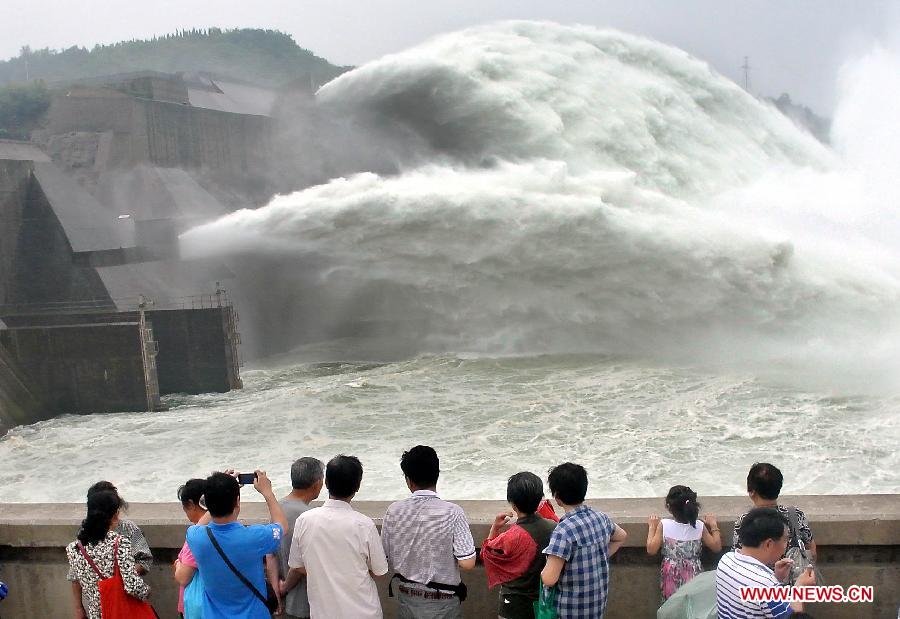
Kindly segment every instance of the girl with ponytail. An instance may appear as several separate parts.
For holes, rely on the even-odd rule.
[[[71,573],[80,585],[81,596],[76,589],[73,599],[76,619],[101,619],[100,596],[98,585],[101,578],[112,577],[117,562],[124,585],[125,593],[144,601],[149,596],[150,588],[137,573],[130,540],[114,531],[119,523],[120,511],[125,504],[115,490],[101,490],[88,495],[86,516],[77,535],[77,540],[67,546],[66,551]]]
[[[722,547],[719,527],[714,514],[706,514],[702,521],[698,521],[700,505],[697,501],[697,495],[691,488],[681,485],[671,487],[666,498],[666,507],[673,518],[660,519],[657,515],[651,515],[648,520],[648,534],[646,547],[648,554],[655,555],[662,549],[663,556],[660,573],[660,586],[663,601],[667,600],[678,588],[702,571],[700,556],[704,545],[715,553],[720,552]]]
[[[197,573],[198,566],[188,545],[185,541],[174,564],[174,579],[179,585],[178,611],[182,619],[202,619],[203,586]],[[204,505],[203,497],[206,487],[206,480],[195,478],[189,480],[177,490],[177,495],[187,519],[194,525],[208,523],[210,519]]]

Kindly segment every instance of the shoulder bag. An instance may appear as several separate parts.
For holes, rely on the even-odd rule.
[[[812,567],[814,572],[816,585],[825,585],[824,580],[819,570],[814,564],[812,555],[805,547],[805,545],[799,535],[799,527],[798,516],[796,508],[792,506],[788,508],[789,516],[790,536],[797,540],[798,546],[789,548],[785,554],[785,557],[793,560],[789,580],[792,585],[797,579],[808,567]]]
[[[270,613],[274,613],[279,607],[277,596],[271,586],[267,586],[267,596],[263,596],[257,589],[233,564],[227,556],[217,541],[210,528],[207,525],[206,529],[209,539],[220,556],[229,568],[242,583],[263,603]]]
[[[110,578],[105,576],[90,557],[81,542],[77,542],[78,549],[89,565],[97,575],[101,612],[103,619],[158,619],[158,615],[149,603],[128,594],[125,589],[118,562],[118,538],[116,538],[113,548],[114,573]]]

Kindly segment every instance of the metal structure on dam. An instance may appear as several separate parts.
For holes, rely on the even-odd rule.
[[[247,203],[241,199],[247,178],[265,167],[270,156],[271,118],[266,114],[275,94],[247,85],[201,77],[144,72],[84,80],[56,90],[46,120],[29,142],[0,140],[0,431],[61,414],[161,409],[161,394],[222,392],[241,387],[237,313],[225,287],[232,288],[233,271],[222,261],[180,259],[177,235]]]

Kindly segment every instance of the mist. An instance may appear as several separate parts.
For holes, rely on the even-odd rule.
[[[351,350],[377,357],[451,351],[497,354],[596,352],[694,363],[731,364],[856,389],[883,389],[896,377],[897,302],[900,297],[894,229],[898,186],[883,163],[897,146],[898,115],[886,94],[898,89],[897,52],[881,46],[843,67],[831,151],[697,59],[676,48],[615,31],[532,22],[506,22],[462,30],[360,67],[324,86],[285,135],[296,139],[281,167],[312,187],[275,198],[263,208],[239,211],[182,236],[182,253],[194,257],[237,257],[246,267],[238,279],[246,297],[256,299],[249,319],[263,355],[314,342],[347,341]]]

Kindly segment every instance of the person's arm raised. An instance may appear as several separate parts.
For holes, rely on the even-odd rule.
[[[254,482],[254,487],[265,499],[270,515],[270,521],[281,526],[283,535],[287,532],[288,528],[286,517],[273,491],[271,482],[264,471],[257,470]]]
[[[500,533],[501,530],[515,518],[515,513],[511,511],[504,511],[496,515],[488,535],[487,538],[488,540],[496,538]]]
[[[662,544],[663,530],[659,516],[655,515],[648,516],[648,532],[646,544],[647,553],[652,556],[658,553]]]
[[[612,535],[611,534],[608,550],[608,556],[610,557],[614,555],[624,543],[627,538],[627,532],[619,526],[615,524],[615,529]]]
[[[722,549],[722,542],[719,525],[714,514],[708,513],[703,517],[704,527],[702,533],[702,543],[714,553],[719,553]]]

